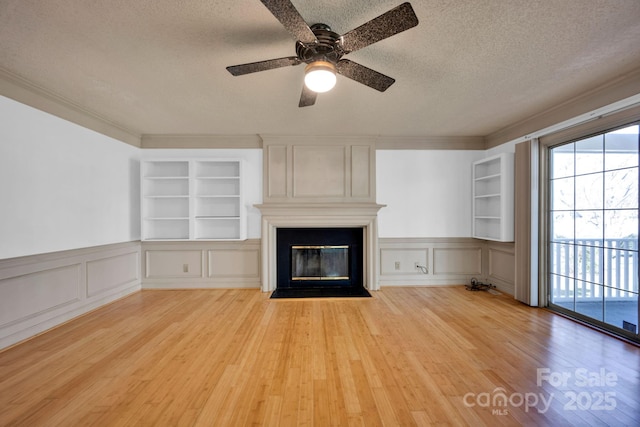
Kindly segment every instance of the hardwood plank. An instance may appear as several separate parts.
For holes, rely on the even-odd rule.
[[[280,426],[381,425],[640,425],[640,348],[585,327],[545,310],[527,307],[504,295],[465,291],[463,287],[413,288],[393,287],[374,293],[372,298],[273,300],[256,290],[141,291],[0,353],[0,425],[52,426],[65,425],[276,425]],[[605,391],[616,408],[592,408]],[[616,378],[605,384],[594,383],[602,372]],[[564,384],[554,384],[549,375],[569,375]],[[593,375],[592,384],[581,384],[578,373]],[[524,399],[539,399],[528,406]],[[540,382],[540,369],[548,376]]]

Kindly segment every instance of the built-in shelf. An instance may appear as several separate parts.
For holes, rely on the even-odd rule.
[[[510,242],[514,240],[514,159],[512,153],[503,153],[499,155],[473,162],[473,198],[472,202],[473,214],[473,237],[486,240]]]
[[[241,240],[246,239],[245,210],[242,200],[242,164],[241,160],[194,159],[178,160],[170,159],[144,160],[141,167],[142,199],[142,240]]]

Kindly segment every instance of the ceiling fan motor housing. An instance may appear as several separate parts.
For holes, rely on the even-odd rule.
[[[342,48],[342,39],[340,35],[332,31],[328,25],[319,23],[315,24],[310,27],[317,39],[317,43],[304,43],[300,41],[296,41],[296,53],[299,59],[307,64],[315,61],[324,60],[336,64],[345,53]]]

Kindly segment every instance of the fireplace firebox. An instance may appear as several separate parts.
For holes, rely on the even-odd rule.
[[[277,285],[272,297],[357,296],[370,296],[363,286],[363,228],[278,228],[276,232]]]
[[[350,245],[295,245],[291,247],[291,281],[322,280],[349,280],[349,259]]]

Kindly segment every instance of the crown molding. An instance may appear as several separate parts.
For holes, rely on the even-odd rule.
[[[640,67],[605,84],[547,110],[541,112],[526,119],[508,126],[491,134],[486,136],[486,148],[492,148],[507,142],[513,141],[541,130],[591,112],[606,106],[631,97],[640,93]]]
[[[485,138],[482,136],[378,136],[376,139],[376,149],[381,150],[484,150],[486,146]]]
[[[163,134],[143,134],[141,138],[141,143],[140,147],[144,149],[257,149],[262,149],[262,139],[260,135],[220,135]]]
[[[321,145],[343,145],[348,142],[357,144],[358,143],[369,145],[374,143],[376,139],[376,136],[368,135],[364,134],[360,135],[326,135],[308,134],[304,135],[278,134],[260,134],[264,144],[265,145],[282,143],[300,145],[304,144]]]
[[[0,95],[32,107],[107,136],[136,147],[140,147],[140,135],[113,122],[89,110],[74,102],[48,90],[0,67]]]
[[[346,141],[367,144],[375,144],[376,149],[381,150],[484,150],[486,145],[484,136],[407,136],[333,135],[328,136],[318,135],[276,135],[272,134],[258,135],[213,135],[203,134],[199,135],[183,134],[144,134],[141,138],[141,148],[146,149],[232,149],[263,148],[265,144],[291,143],[302,144],[342,144]]]

